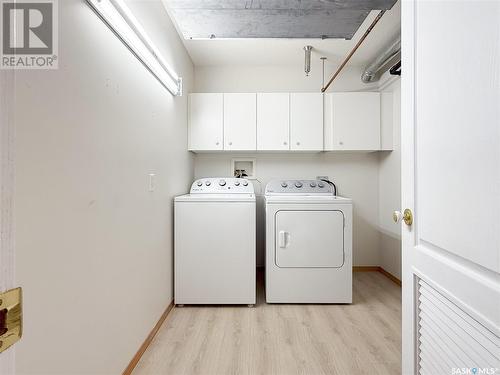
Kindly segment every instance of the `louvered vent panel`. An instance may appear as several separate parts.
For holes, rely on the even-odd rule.
[[[418,280],[418,336],[419,374],[424,375],[437,375],[452,374],[454,369],[495,369],[500,368],[500,338],[469,315],[457,305],[444,295],[422,280]]]

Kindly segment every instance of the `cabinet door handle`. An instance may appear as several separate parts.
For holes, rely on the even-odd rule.
[[[300,144],[300,142],[296,142],[296,145],[299,146]]]
[[[228,142],[229,145],[232,145],[232,142]]]
[[[218,140],[215,144],[218,146],[219,144]]]
[[[286,141],[282,143],[284,144],[282,145],[285,145],[286,147],[287,143]]]

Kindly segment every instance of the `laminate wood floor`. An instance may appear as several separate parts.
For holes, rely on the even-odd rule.
[[[261,280],[258,289],[258,303],[253,309],[245,306],[215,307],[211,306],[174,308],[134,371],[134,375],[152,374],[157,375],[183,374],[187,375],[266,374],[301,374],[305,375],[334,374],[350,375],[367,374],[391,375],[401,373],[401,288],[379,272],[355,272],[353,281],[354,303],[350,305],[299,305],[265,304],[264,291]]]

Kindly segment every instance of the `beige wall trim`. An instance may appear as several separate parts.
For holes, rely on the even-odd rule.
[[[353,272],[380,272],[380,267],[378,266],[353,266]]]
[[[172,301],[167,307],[160,318],[147,337],[134,356],[124,371],[122,375],[131,375],[140,360],[142,356],[149,346],[159,330],[161,326],[173,308],[175,303]]]
[[[381,273],[395,283],[400,286],[402,285],[400,280],[396,277],[381,267],[379,266],[353,266],[353,272],[379,272]]]
[[[395,283],[400,286],[402,285],[401,280],[400,280],[396,277],[381,267],[379,267],[379,272],[380,272],[388,278]]]

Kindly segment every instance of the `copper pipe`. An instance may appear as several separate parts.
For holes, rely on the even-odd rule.
[[[362,44],[365,39],[370,33],[374,27],[385,13],[385,10],[381,10],[377,16],[354,47],[332,77],[328,82],[326,86],[321,89],[321,92],[325,92],[329,87],[337,76],[339,75],[341,71],[361,44]]]

